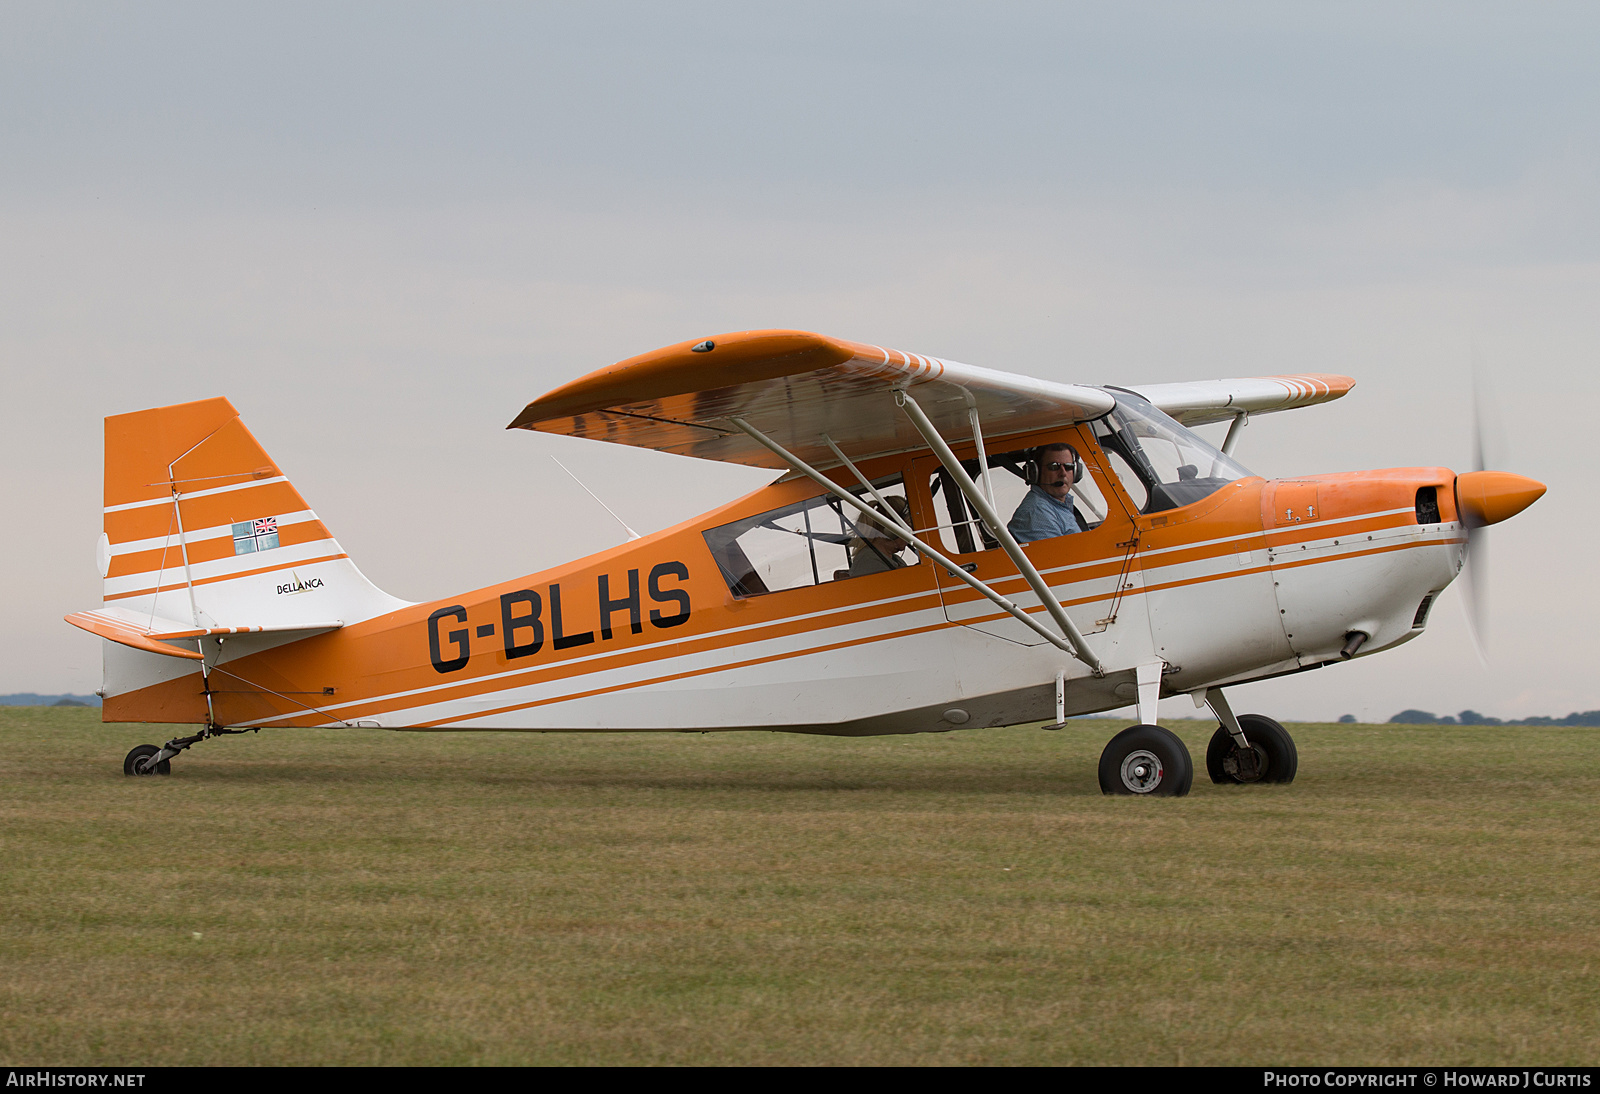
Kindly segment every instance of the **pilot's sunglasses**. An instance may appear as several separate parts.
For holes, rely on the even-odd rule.
[[[1071,471],[1074,467],[1074,463],[1049,462],[1042,465],[1043,470],[1052,472],[1059,471]]]

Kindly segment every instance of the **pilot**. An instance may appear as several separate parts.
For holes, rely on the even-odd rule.
[[[846,576],[852,577],[905,567],[906,563],[900,554],[909,549],[905,543],[877,521],[868,521],[863,519],[855,523],[855,535],[848,544],[850,565]],[[885,499],[896,517],[906,526],[910,526],[910,508],[905,498],[898,496],[890,496]],[[884,511],[876,500],[868,505],[880,513]]]
[[[1038,469],[1030,489],[1007,524],[1007,528],[1019,544],[1080,532],[1071,497],[1079,457],[1075,447],[1063,441],[1044,445],[1035,450],[1032,460]]]

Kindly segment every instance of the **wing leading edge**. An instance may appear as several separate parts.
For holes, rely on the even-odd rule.
[[[816,467],[837,465],[823,438],[828,436],[853,461],[920,448],[927,444],[892,399],[894,387],[909,387],[943,436],[969,436],[969,408],[977,407],[986,438],[1084,421],[1105,414],[1115,403],[1111,393],[1096,387],[1062,384],[802,331],[764,330],[732,333],[666,347],[593,372],[530,403],[509,426],[581,437],[772,469],[788,465],[729,423],[739,416]]]
[[[953,438],[970,435],[969,408],[978,409],[986,437],[994,438],[1092,419],[1113,409],[1113,390],[1132,391],[1189,427],[1339,399],[1355,385],[1349,376],[1311,374],[1106,388],[1058,383],[803,331],[756,329],[661,348],[593,372],[530,402],[509,427],[576,436],[751,466],[784,468],[782,461],[729,422],[741,417],[815,467],[837,465],[823,438],[828,436],[850,458],[858,460],[924,447],[925,442],[893,402],[894,387],[909,387],[942,435]]]

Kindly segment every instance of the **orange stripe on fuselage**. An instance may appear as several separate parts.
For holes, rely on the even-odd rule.
[[[980,595],[941,576],[937,589],[930,563],[885,574],[734,601],[707,551],[702,531],[815,494],[811,484],[798,481],[771,485],[669,530],[562,567],[467,593],[456,601],[468,612],[472,629],[500,620],[498,596],[524,587],[547,593],[557,583],[566,590],[567,634],[596,629],[595,583],[599,574],[610,574],[614,597],[625,572],[673,559],[686,561],[692,576],[680,586],[691,594],[694,608],[688,623],[669,631],[632,636],[624,616],[616,618],[615,651],[602,651],[598,644],[557,652],[548,644],[524,673],[504,660],[501,635],[473,644],[467,680],[447,681],[429,664],[426,635],[428,614],[452,603],[442,600],[405,609],[334,632],[240,658],[224,668],[275,692],[320,694],[323,687],[336,687],[337,716],[351,721],[423,705],[491,695],[507,688],[580,677],[590,672],[664,662],[681,654],[710,652],[768,638],[802,635],[918,609],[974,602]],[[1262,526],[1263,480],[1251,480],[1186,509],[1137,518],[1140,563],[1153,569],[1222,558],[1269,544]],[[1337,531],[1341,536],[1409,523],[1405,512],[1380,518],[1370,511],[1398,509],[1394,482],[1371,492],[1369,512],[1339,512],[1324,505],[1328,520],[1270,531],[1273,548]],[[1126,550],[1112,548],[1097,558],[1072,558],[1071,538],[1028,548],[1051,583],[1071,585],[1114,577],[1125,564]],[[997,552],[958,558],[979,563],[981,576],[1004,590],[1023,591],[1025,582]],[[1255,566],[1161,583],[1163,589],[1263,572],[1266,567]],[[327,719],[284,706],[280,715],[263,718],[258,706],[254,721],[317,724]],[[902,455],[862,465],[870,479],[912,462]],[[1074,606],[1111,599],[1113,589],[1065,601]],[[937,622],[912,633],[980,622]],[[913,515],[920,527],[934,523],[921,511]],[[883,641],[874,636],[845,640],[851,644]]]
[[[927,626],[821,645],[805,649],[664,675],[646,680],[587,690],[539,700],[534,700],[470,714],[462,717],[436,720],[405,728],[430,728],[486,717],[604,694],[608,694],[753,666],[902,638],[949,628],[956,624],[941,622]]]
[[[550,682],[682,656],[702,654],[739,645],[856,624],[936,606],[931,594],[830,611],[818,618],[793,617],[775,620],[751,629],[717,630],[685,640],[619,650],[602,658],[591,655],[546,665],[530,666],[526,671],[467,681],[420,695],[399,695],[340,701],[341,716],[351,721],[417,706],[476,698],[503,690]],[[1132,596],[1271,572],[1271,565],[1230,568],[1227,572],[1146,584],[1124,594]],[[1310,565],[1414,548],[1460,542],[1459,538],[1418,541],[1352,550],[1310,559],[1278,563],[1278,567]],[[1178,565],[1236,554],[1237,544],[1215,544],[1161,560],[1161,566]],[[1004,621],[1009,615],[998,612],[896,632],[905,635],[961,626]],[[772,656],[768,660],[779,660],[848,645],[880,641],[884,636],[875,636]],[[1062,600],[1070,608],[1114,598],[1116,590]],[[601,689],[566,695],[565,699],[606,691]],[[1042,605],[1024,609],[1034,616],[1044,613]],[[556,698],[523,705],[545,705],[562,700]],[[963,603],[980,599],[975,593],[962,598]],[[1024,586],[1023,578],[1000,584]],[[721,671],[725,666],[706,668],[706,672]]]
[[[482,718],[749,667],[981,623],[996,622],[1011,618],[1004,612],[957,621],[942,620],[920,627],[818,645],[802,649],[655,676],[647,679],[582,690],[424,722],[403,728],[426,729],[468,722]],[[495,678],[492,687],[479,687],[456,694],[406,698],[414,701],[394,700],[340,715],[343,720],[355,721],[416,706],[468,699],[504,690],[667,659],[647,656],[660,651],[659,647],[635,652],[644,656],[614,658],[604,665],[567,666],[567,672],[548,671],[539,679],[537,669],[513,679]],[[1461,538],[1397,544],[1288,563],[1294,568],[1460,541]],[[1218,574],[1149,585],[1127,593],[1132,596],[1267,572],[1269,567],[1255,567]],[[671,658],[733,646],[734,642],[695,644],[697,649],[672,648]],[[261,724],[285,726],[321,724],[299,715]],[[1110,593],[1092,597],[1062,602],[1071,605],[1111,599]],[[744,642],[783,636],[777,633],[741,636]],[[1033,616],[1044,612],[1042,605],[1023,609]],[[784,633],[822,629],[794,627]],[[844,621],[830,621],[830,625],[841,625]],[[878,617],[896,612],[881,612]]]
[[[1342,552],[1336,555],[1323,555],[1290,561],[1279,558],[1269,565],[1236,568],[1227,572],[1161,582],[1147,583],[1141,588],[1126,590],[1126,596],[1134,596],[1280,570],[1341,561],[1371,555],[1464,542],[1464,537],[1452,537],[1387,544],[1377,547]],[[992,614],[967,618],[963,621],[970,624],[995,622],[1010,618],[1006,613],[997,612]],[[1063,600],[1064,605],[1070,606],[1110,597],[1102,595],[1081,600]],[[1043,611],[1042,605],[1024,609],[1032,615]]]
[[[525,669],[504,669],[489,676],[435,685],[420,694],[392,694],[341,700],[335,708],[349,721],[419,705],[469,699],[499,691],[691,655],[825,629],[862,623],[915,611],[936,610],[940,604],[935,590],[927,588],[882,601],[846,606],[824,613],[823,618],[785,617],[749,625],[716,630],[675,640],[671,639],[599,653],[580,654],[558,662],[528,665]],[[495,658],[498,665],[505,665],[503,654]]]

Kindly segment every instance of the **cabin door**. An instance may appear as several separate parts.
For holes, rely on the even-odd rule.
[[[1074,499],[1080,531],[1023,545],[1025,553],[1039,570],[1072,619],[1097,650],[1108,642],[1095,634],[1126,633],[1131,624],[1142,645],[1148,645],[1149,633],[1139,586],[1138,560],[1132,548],[1133,524],[1124,504],[1106,485],[1097,446],[1077,428],[1059,432],[1079,449],[1088,473],[1078,485]],[[1053,630],[1055,625],[1009,556],[968,505],[957,484],[934,456],[915,461],[911,479],[924,498],[924,535],[957,562]],[[937,577],[946,618],[1001,640],[1027,646],[1043,645],[1046,640],[941,568]],[[1031,488],[1026,478],[1031,445],[1022,448],[1015,440],[992,443],[987,458],[996,514],[1009,520]],[[963,467],[982,486],[976,458],[968,458]]]

